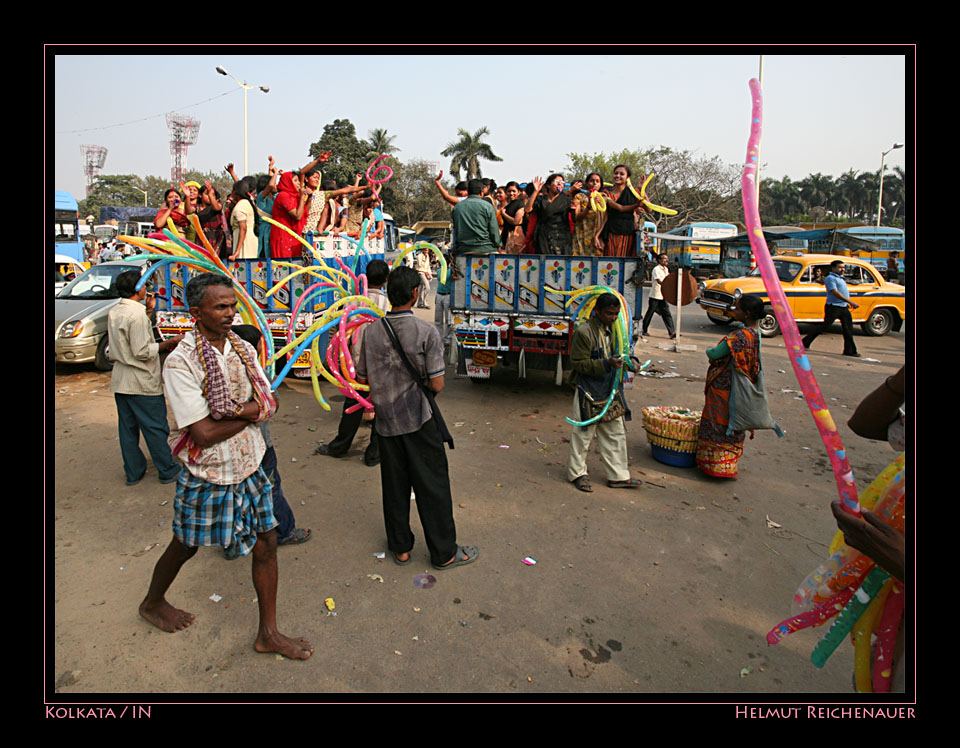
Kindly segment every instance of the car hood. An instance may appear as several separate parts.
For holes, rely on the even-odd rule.
[[[55,323],[55,334],[65,322],[72,321],[85,317],[105,319],[109,311],[121,299],[66,299],[56,298],[54,307]]]
[[[741,277],[737,278],[732,278],[720,279],[706,282],[705,286],[707,290],[724,292],[732,295],[735,290],[739,288],[745,293],[757,290],[764,290],[764,286],[762,278],[748,277]]]

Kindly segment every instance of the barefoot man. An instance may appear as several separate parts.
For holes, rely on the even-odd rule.
[[[206,272],[188,282],[185,299],[197,323],[164,363],[163,382],[179,431],[171,435],[174,452],[185,466],[178,478],[174,509],[173,539],[155,567],[149,590],[139,609],[141,616],[164,631],[173,632],[189,627],[196,616],[169,605],[164,596],[184,563],[202,546],[220,546],[226,552],[242,556],[252,551],[252,573],[260,613],[259,627],[254,646],[258,652],[275,652],[293,659],[308,659],[314,648],[307,640],[286,637],[276,629],[276,603],[278,582],[276,521],[273,511],[271,485],[260,465],[266,448],[257,423],[270,417],[277,408],[269,384],[258,362],[254,348],[230,331],[238,303],[229,278]]]

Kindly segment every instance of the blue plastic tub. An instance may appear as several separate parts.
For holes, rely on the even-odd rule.
[[[696,464],[696,457],[695,453],[681,452],[675,451],[651,444],[652,454],[655,459],[660,462],[668,465],[680,467],[694,467]]]

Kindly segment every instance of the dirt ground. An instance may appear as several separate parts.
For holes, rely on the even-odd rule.
[[[852,648],[845,643],[820,671],[809,660],[822,629],[801,631],[770,647],[765,633],[790,614],[791,597],[800,582],[823,559],[836,527],[828,507],[837,490],[827,456],[786,356],[782,337],[764,340],[764,365],[771,409],[787,435],[759,432],[747,442],[738,481],[723,482],[654,461],[642,425],[640,407],[658,404],[702,408],[706,350],[724,334],[694,307],[684,307],[683,341],[697,350],[672,352],[659,319],[635,354],[674,378],[640,378],[626,394],[635,418],[628,425],[630,471],[644,483],[639,492],[606,488],[595,445],[590,454],[594,493],[579,493],[566,480],[571,396],[554,385],[552,373],[532,371],[524,384],[508,369],[482,385],[455,377],[451,366],[439,404],[457,444],[448,454],[459,540],[481,549],[476,565],[442,572],[431,569],[414,510],[414,564],[402,568],[376,555],[386,550],[380,502],[380,473],[360,460],[369,433],[362,428],[347,459],[314,456],[315,447],[336,433],[342,398],[324,384],[333,411],[322,411],[307,380],[288,379],[279,389],[281,408],[272,425],[285,492],[301,526],[314,530],[310,543],[279,549],[279,624],[284,633],[308,638],[317,647],[311,660],[300,662],[254,652],[257,611],[248,558],[227,562],[217,549],[202,549],[182,570],[167,599],[197,616],[187,631],[164,634],[137,615],[155,563],[170,540],[174,487],[159,484],[152,462],[140,486],[125,487],[108,376],[88,366],[54,368],[51,446],[56,470],[46,488],[48,599],[47,693],[55,700],[85,701],[95,694],[183,695],[188,701],[225,693],[236,702],[273,695],[312,701],[397,700],[476,700],[682,700],[695,696],[725,702],[802,700],[803,693],[851,699]],[[862,490],[895,456],[888,445],[854,436],[845,423],[860,400],[905,362],[905,333],[872,338],[856,334],[861,360],[842,357],[838,333],[820,337],[810,357]],[[414,584],[421,574],[434,575],[432,587]]]

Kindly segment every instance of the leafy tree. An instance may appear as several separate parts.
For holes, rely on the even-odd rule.
[[[409,226],[420,220],[450,220],[451,206],[440,195],[435,186],[435,176],[429,163],[421,160],[415,160],[408,163],[397,162],[393,167],[393,177],[387,185],[393,188],[395,197],[393,202],[387,202],[385,196],[385,204],[398,222]],[[453,191],[452,184],[447,189]]]
[[[369,164],[366,154],[372,150],[370,143],[357,138],[355,126],[347,119],[338,119],[324,126],[323,134],[319,140],[311,145],[309,151],[309,159],[314,159],[324,151],[331,150],[331,157],[321,168],[325,179],[333,179],[342,184],[353,184],[356,174],[364,174]]]
[[[489,130],[485,125],[471,135],[468,131],[462,128],[458,129],[458,139],[448,144],[440,155],[451,158],[450,171],[455,182],[460,182],[460,171],[466,171],[466,180],[482,177],[480,159],[496,162],[503,162],[502,158],[493,153],[491,146],[483,141],[484,136],[491,134]]]
[[[369,138],[368,142],[370,147],[365,156],[370,162],[384,155],[391,155],[401,150],[393,144],[396,136],[391,136],[387,134],[387,130],[382,128],[376,128],[368,132]]]

